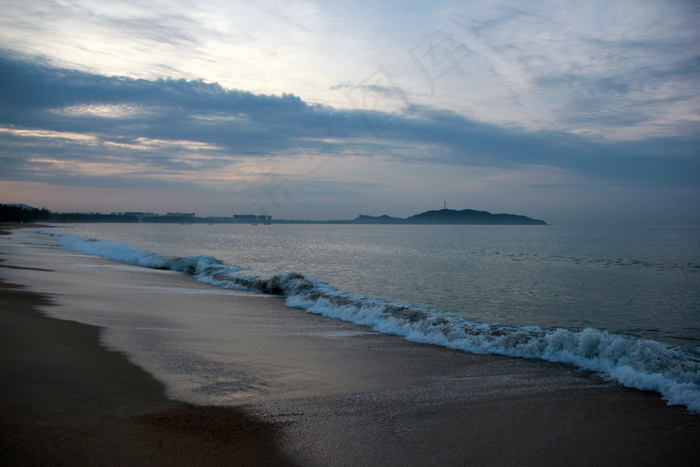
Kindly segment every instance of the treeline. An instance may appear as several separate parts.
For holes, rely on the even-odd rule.
[[[21,206],[0,204],[0,222],[15,222],[20,223],[42,221],[50,221],[52,215],[50,211],[44,208],[40,209],[23,207]]]
[[[90,213],[54,213],[49,210],[44,208],[38,209],[22,205],[12,205],[0,204],[0,222],[32,223],[33,222],[56,222],[69,223],[96,222],[135,223],[139,222],[139,218],[135,216],[112,214]]]
[[[119,223],[139,223],[139,218],[135,216],[115,214],[85,213],[52,213],[49,219],[51,222],[70,223],[102,223],[106,222]]]

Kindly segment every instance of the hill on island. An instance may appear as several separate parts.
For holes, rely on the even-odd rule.
[[[469,225],[548,225],[544,220],[534,219],[522,215],[506,214],[495,214],[485,211],[480,211],[468,209],[460,210],[443,209],[428,211],[414,215],[404,219],[392,217],[386,215],[378,216],[361,215],[353,221],[353,223],[372,224],[440,224]]]

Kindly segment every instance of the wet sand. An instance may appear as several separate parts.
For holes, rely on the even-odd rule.
[[[54,465],[163,465],[247,465],[296,465],[280,450],[278,440],[283,423],[264,420],[238,408],[197,406],[166,398],[164,385],[141,368],[129,362],[123,354],[105,349],[100,343],[98,327],[47,317],[37,309],[55,304],[50,296],[29,291],[27,287],[2,280],[7,270],[18,272],[50,272],[46,269],[8,264],[0,251],[0,464],[17,466]]]
[[[656,394],[626,389],[564,367],[544,362],[470,354],[415,343],[285,307],[280,299],[225,293],[180,274],[122,268],[117,263],[54,250],[26,248],[0,236],[0,277],[7,281],[1,290],[2,463],[20,465],[125,465],[282,465],[293,462],[307,465],[694,465],[700,453],[700,418],[681,407],[668,407]],[[228,346],[213,374],[221,373],[221,384],[213,384],[206,396],[227,407],[205,407],[172,400],[166,396],[200,402],[185,380],[161,361],[107,350],[125,342],[117,324],[110,330],[43,316],[83,317],[88,309],[101,319],[140,307],[175,322],[195,309],[206,312],[221,330],[221,335],[207,331],[210,339],[225,339]],[[164,381],[167,387],[129,360],[136,361]],[[186,288],[194,293],[153,293]],[[192,346],[205,346],[193,332]],[[135,349],[144,343],[134,338]]]

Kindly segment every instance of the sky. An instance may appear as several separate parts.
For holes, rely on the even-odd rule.
[[[0,0],[0,203],[23,203],[60,212],[195,212],[199,217],[255,213],[285,219],[353,219],[359,214],[405,217],[434,208],[471,209],[526,215],[557,225],[700,225],[700,2],[687,0],[492,1],[238,1]]]

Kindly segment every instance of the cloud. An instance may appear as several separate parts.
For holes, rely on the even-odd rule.
[[[639,187],[689,190],[697,194],[700,171],[700,136],[659,136],[629,141],[609,141],[585,135],[559,131],[537,131],[476,121],[448,110],[413,105],[408,113],[400,109],[384,112],[371,108],[339,109],[308,103],[290,93],[276,96],[226,89],[219,85],[198,80],[168,79],[150,80],[107,76],[49,66],[6,56],[0,58],[0,136],[3,146],[0,165],[3,180],[22,180],[71,185],[142,187],[148,185],[167,187],[216,184],[232,186],[237,181],[264,177],[278,188],[281,180],[299,191],[305,182],[310,194],[314,182],[328,191],[334,179],[339,193],[366,189],[369,183],[358,178],[339,184],[337,179],[320,173],[333,158],[393,162],[399,172],[404,166],[419,164],[464,168],[494,168],[512,171],[528,166],[549,167],[578,178]],[[624,94],[628,89],[622,84],[610,81],[594,84],[610,94]],[[268,166],[249,169],[252,161],[273,161]],[[588,113],[571,118],[602,118]]]
[[[359,3],[348,6],[340,2],[224,2],[205,0],[194,3],[165,0],[150,2],[101,2],[78,0],[71,2],[9,2],[0,21],[2,47],[44,58],[52,64],[99,74],[140,77],[152,80],[158,77],[203,77],[229,88],[246,89],[258,95],[292,93],[307,102],[324,103],[338,109],[357,109],[357,98],[348,99],[348,90],[363,91],[380,98],[401,89],[412,105],[436,107],[488,123],[598,135],[610,139],[640,139],[649,135],[670,136],[696,131],[700,98],[694,90],[699,77],[692,65],[700,38],[700,17],[695,3],[682,0],[663,2],[648,0],[594,0],[576,3],[539,1],[526,2],[476,0],[468,2]],[[380,66],[387,70],[396,83],[368,81]],[[405,106],[404,99],[380,101]]]
[[[252,152],[258,154],[288,146],[287,141],[302,126],[297,122],[292,124],[292,119],[304,115],[309,107],[294,95],[272,96],[255,95],[248,92],[224,90],[220,85],[198,81],[172,80],[143,80],[95,75],[72,70],[58,69],[20,61],[0,59],[2,74],[0,78],[0,99],[3,105],[0,120],[3,124],[55,131],[74,131],[99,136],[103,141],[128,142],[144,138],[163,141],[184,140],[200,144],[199,150],[224,148],[243,154]],[[278,138],[270,138],[268,133],[275,133]]]
[[[472,94],[465,97],[470,110],[482,120],[498,121],[499,114],[501,119],[533,129],[549,129],[597,135],[610,139],[642,139],[648,136],[683,136],[700,131],[698,113],[700,97],[697,92],[700,31],[700,14],[694,2],[672,1],[662,3],[642,0],[593,1],[574,4],[543,2],[482,4],[450,8],[444,16],[451,26],[444,31],[452,40],[462,43],[471,53],[464,65],[466,73],[462,81],[467,82],[483,97],[479,103]],[[454,81],[440,83],[453,98],[458,79],[453,75]]]

